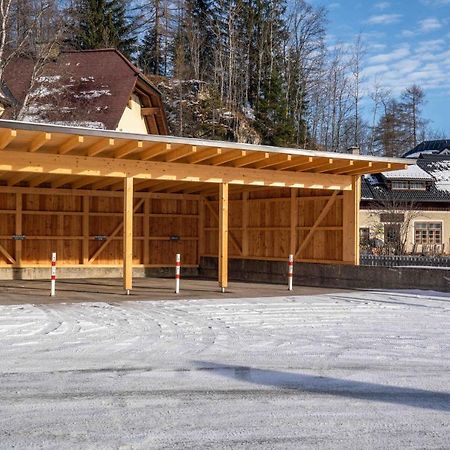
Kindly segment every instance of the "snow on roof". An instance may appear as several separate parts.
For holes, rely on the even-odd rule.
[[[433,176],[436,181],[436,189],[450,192],[450,159],[446,160],[441,160],[433,161],[429,166],[429,173]]]
[[[419,167],[420,166],[415,165],[411,165],[406,169],[388,172],[382,172],[383,176],[387,179],[410,179],[417,180],[415,179],[426,180],[433,180],[433,176],[432,176],[424,170]]]

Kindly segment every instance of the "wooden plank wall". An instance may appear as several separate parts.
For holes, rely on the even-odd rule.
[[[313,227],[315,227],[307,245],[295,258],[298,261],[331,262],[343,262],[343,197],[341,193],[337,193],[331,204],[327,213],[320,219],[321,214],[333,195],[331,191],[299,189],[293,192],[298,196],[291,199],[291,189],[267,189],[230,196],[230,256],[265,260],[286,259],[293,249],[299,250],[301,244],[307,237]],[[217,256],[218,241],[217,202],[209,201],[205,209],[205,256]]]
[[[119,197],[101,197],[93,192],[92,196],[70,196],[0,193],[0,265],[30,266],[49,265],[51,252],[57,251],[59,265],[76,265],[87,264],[106,266],[118,266],[122,265],[123,211],[123,199]],[[183,254],[183,265],[196,265],[198,260],[197,250],[198,234],[198,201],[194,199],[138,199],[133,200],[135,206],[133,262],[137,265],[156,266],[174,265],[176,252]],[[27,238],[23,241],[14,241],[11,237],[15,234],[23,234]],[[21,203],[21,211],[15,208],[19,198]],[[171,240],[171,236],[179,236],[181,240]],[[97,240],[101,236],[108,240]]]
[[[123,201],[121,197],[104,197],[92,190],[87,196],[53,195],[39,195],[35,193],[0,193],[0,266],[32,266],[49,265],[51,251],[57,251],[59,265],[76,265],[118,266],[122,265]],[[291,252],[296,254],[296,261],[341,263],[343,259],[343,216],[344,212],[342,192],[316,190],[272,188],[241,193],[230,193],[229,206],[229,257],[269,260],[276,259],[285,260]],[[212,200],[152,198],[135,198],[133,263],[153,267],[174,265],[175,254],[181,252],[184,266],[198,266],[200,256],[218,256],[218,202]],[[12,239],[13,234],[26,234],[26,241],[16,241]],[[180,236],[181,240],[171,240],[170,236]],[[107,241],[97,240],[98,236],[106,237]]]

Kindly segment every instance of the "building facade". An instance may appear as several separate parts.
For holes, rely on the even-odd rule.
[[[361,209],[360,214],[360,239],[363,252],[371,254],[411,254],[450,255],[450,155],[448,149],[450,141],[432,141],[423,143],[405,155],[409,157],[417,157],[416,164],[402,170],[365,176],[362,181]]]

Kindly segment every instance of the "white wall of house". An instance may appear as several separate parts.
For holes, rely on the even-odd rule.
[[[128,132],[133,133],[148,134],[148,132],[144,118],[141,112],[141,105],[138,97],[133,94],[128,104],[123,113],[118,125],[117,130],[118,131]]]
[[[434,224],[441,224],[437,228],[441,230],[441,241],[444,246],[444,252],[450,255],[450,211],[409,211],[405,213],[405,222],[408,226],[405,226],[406,240],[406,252],[412,252],[416,243],[416,250],[420,250],[420,237],[416,235],[416,230],[422,229],[423,233],[422,236],[429,236],[435,232],[430,230]],[[376,238],[384,241],[384,225],[380,219],[380,214],[384,211],[376,210],[360,210],[360,228],[369,228],[371,239]],[[423,229],[424,224],[429,224]]]

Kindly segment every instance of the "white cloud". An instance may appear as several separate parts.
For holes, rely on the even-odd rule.
[[[374,8],[381,10],[383,10],[388,9],[391,5],[391,3],[386,1],[381,1],[383,2],[379,2],[374,5]]]
[[[368,91],[372,90],[376,80],[383,79],[383,85],[392,91],[394,95],[398,95],[402,90],[414,83],[419,84],[423,89],[434,90],[437,92],[444,92],[450,89],[450,78],[447,76],[450,71],[450,50],[446,47],[446,43],[444,39],[419,41],[415,46],[410,48],[406,43],[390,51],[368,58],[366,67],[363,72],[366,80],[364,84],[364,89]]]
[[[400,34],[401,34],[402,37],[409,38],[414,36],[417,34],[414,31],[410,30],[402,30]]]
[[[403,15],[399,14],[381,14],[383,15],[379,15],[371,16],[366,22],[367,24],[374,25],[386,25],[395,23],[399,22]]]
[[[385,64],[379,64],[375,65],[369,66],[363,70],[363,77],[370,77],[381,73],[388,72],[389,70],[389,66]]]
[[[441,23],[438,19],[434,18],[430,18],[419,21],[420,29],[423,32],[428,32],[436,30],[442,27]]]
[[[410,55],[410,50],[408,45],[404,45],[388,53],[384,53],[373,56],[367,59],[370,64],[384,64],[390,62],[397,61]]]

